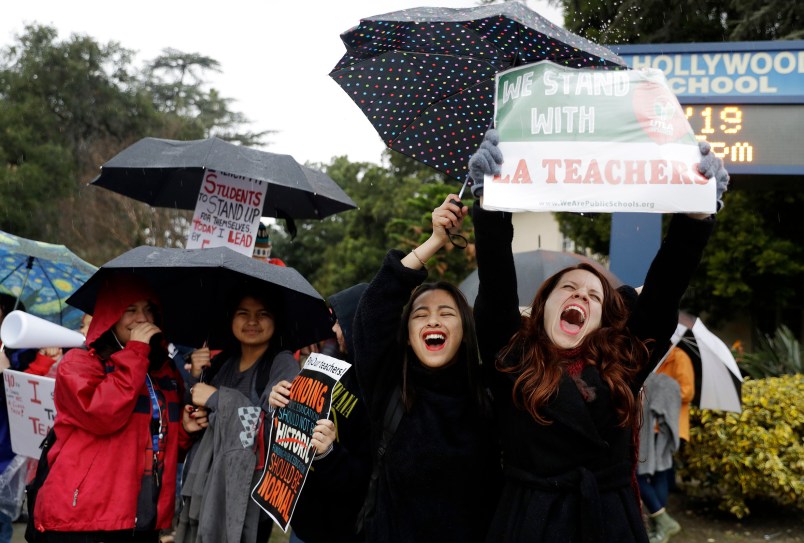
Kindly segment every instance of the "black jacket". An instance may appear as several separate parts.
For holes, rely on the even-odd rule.
[[[291,519],[292,530],[306,543],[355,543],[363,540],[356,530],[357,518],[364,501],[372,464],[369,423],[366,406],[359,388],[355,368],[350,368],[342,377],[333,390],[331,418],[335,422],[337,435],[332,452],[322,459],[313,462]],[[352,363],[352,324],[360,296],[368,285],[363,283],[332,295],[328,300],[337,317],[343,333],[348,352],[338,355],[348,362]]]
[[[442,543],[483,541],[497,496],[499,469],[499,454],[489,420],[481,417],[473,395],[468,391],[466,369],[461,363],[433,371],[414,363],[410,376],[417,393],[413,405],[403,416],[385,454],[379,477],[374,517],[366,532],[366,542]],[[372,425],[372,444],[377,447],[385,411],[393,390],[402,381],[402,353],[408,348],[406,342],[398,339],[402,311],[413,289],[426,278],[426,271],[406,268],[401,263],[404,254],[399,251],[389,251],[381,268],[364,294],[357,312],[354,331],[356,368],[368,407]]]
[[[631,428],[618,426],[610,393],[596,366],[588,365],[582,370],[581,379],[596,391],[595,399],[585,400],[572,378],[566,373],[562,376],[557,394],[542,411],[553,423],[549,425],[538,424],[527,411],[517,408],[511,399],[515,375],[498,373],[494,381],[495,408],[503,451],[505,486],[487,541],[552,543],[557,542],[648,542],[641,518],[637,492],[633,486],[634,451]],[[652,357],[631,385],[635,393],[669,345],[669,340],[677,324],[679,302],[699,261],[714,221],[699,221],[678,214],[673,219],[667,235],[649,270],[643,290],[632,310],[628,326],[634,336],[648,345]],[[480,285],[475,306],[476,321],[481,349],[486,360],[492,360],[520,327],[514,265],[510,242],[514,233],[509,214],[485,211],[475,205],[474,218]]]

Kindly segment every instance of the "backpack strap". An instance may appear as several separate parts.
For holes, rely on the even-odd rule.
[[[397,385],[393,390],[384,414],[381,438],[376,451],[371,474],[364,503],[358,516],[357,527],[359,533],[363,531],[374,516],[379,477],[385,454],[390,443],[400,423],[405,411],[405,407],[402,398],[401,386]]]
[[[387,448],[397,429],[405,411],[405,407],[402,400],[401,387],[397,385],[392,392],[384,415],[382,436],[377,451],[377,459],[379,464],[387,451]]]
[[[36,500],[38,492],[44,483],[50,469],[47,456],[50,449],[56,441],[56,436],[54,428],[51,428],[40,445],[41,452],[34,479],[26,486],[26,498],[28,517],[25,532],[25,539],[30,543],[44,543],[45,539],[44,535],[36,529],[34,514]]]

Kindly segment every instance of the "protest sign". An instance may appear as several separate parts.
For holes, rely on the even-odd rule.
[[[40,445],[52,426],[56,415],[53,397],[55,383],[55,379],[6,369],[3,373],[12,449],[15,454],[39,459],[41,452]]]
[[[197,201],[186,245],[187,249],[225,246],[247,256],[252,255],[268,185],[263,181],[212,170],[206,170]]]
[[[543,60],[497,74],[495,94],[495,123],[500,135],[500,146],[505,161],[500,176],[487,176],[484,187],[484,208],[513,211],[649,212],[715,212],[715,181],[699,174],[696,166],[701,157],[694,134],[678,101],[669,88],[662,72],[654,69],[622,70],[572,69]]]
[[[292,382],[289,405],[276,410],[270,422],[271,431],[264,472],[252,492],[252,498],[275,522],[283,531],[287,531],[292,514],[315,454],[311,439],[317,421],[328,417],[332,399],[332,392],[336,384],[351,365],[340,360],[314,352],[308,358],[299,374]]]

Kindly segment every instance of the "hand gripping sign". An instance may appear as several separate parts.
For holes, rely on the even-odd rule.
[[[327,418],[330,410],[333,390],[336,384],[351,365],[340,360],[314,352],[292,383],[288,406],[277,409],[270,421],[271,431],[264,472],[251,494],[252,498],[275,522],[283,531],[287,531],[291,517],[315,454],[311,441],[314,427],[319,419]]]
[[[607,70],[566,68],[548,61],[541,61],[497,74],[495,101],[495,120],[504,159],[500,176],[486,176],[484,194],[484,208],[511,211],[648,212],[693,212],[710,213],[715,211],[715,181],[701,176],[696,167],[701,157],[694,134],[678,101],[659,70]]]
[[[252,256],[267,189],[267,183],[263,181],[212,170],[205,170],[204,175],[186,244],[186,249],[226,246],[247,256]]]
[[[54,423],[56,414],[53,396],[55,385],[55,379],[6,369],[3,373],[6,406],[8,414],[12,451],[16,454],[38,459],[41,453],[40,445]]]

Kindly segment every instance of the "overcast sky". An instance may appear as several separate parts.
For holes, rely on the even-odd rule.
[[[351,160],[378,162],[384,146],[376,132],[355,104],[328,75],[345,51],[339,34],[358,24],[360,18],[418,6],[471,7],[477,4],[475,0],[317,0],[308,2],[272,0],[225,0],[213,2],[208,0],[140,0],[136,2],[41,0],[11,0],[3,4],[0,20],[0,47],[11,44],[27,23],[47,24],[58,29],[61,40],[74,33],[85,34],[102,43],[114,40],[139,53],[139,59],[152,59],[167,47],[211,57],[221,63],[222,74],[209,74],[209,78],[224,97],[236,99],[231,109],[243,112],[253,123],[251,130],[277,130],[267,151],[292,154],[298,161],[328,162],[333,156],[348,155]],[[560,12],[543,1],[530,0],[529,7],[555,23],[564,24]]]

